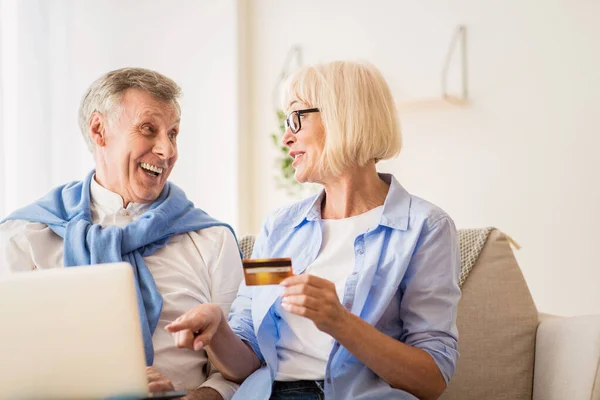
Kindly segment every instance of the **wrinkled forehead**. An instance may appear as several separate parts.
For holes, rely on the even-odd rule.
[[[137,89],[133,90],[130,89],[125,92],[120,101],[120,106],[124,112],[132,118],[138,119],[143,118],[149,118],[164,121],[170,124],[175,124],[180,122],[181,114],[179,105],[176,100],[167,100],[159,98],[148,92],[142,91]]]

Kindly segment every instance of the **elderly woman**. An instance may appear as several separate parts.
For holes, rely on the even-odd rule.
[[[407,192],[392,175],[377,173],[376,163],[400,153],[401,138],[396,108],[388,86],[379,71],[371,65],[348,62],[335,62],[302,68],[287,80],[282,102],[288,114],[283,144],[288,147],[298,181],[320,183],[323,187],[321,193],[275,212],[266,221],[255,245],[253,258],[291,257],[295,275],[284,280],[280,286],[241,286],[227,322],[220,308],[209,304],[198,305],[166,328],[175,335],[178,346],[196,349],[206,348],[213,363],[227,379],[243,383],[235,397],[242,399],[434,399],[440,396],[453,374],[458,356],[456,315],[460,292],[458,285],[459,253],[455,226],[449,216],[438,207]]]

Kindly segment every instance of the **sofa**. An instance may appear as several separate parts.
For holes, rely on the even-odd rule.
[[[458,311],[459,348],[460,356],[455,374],[441,398],[447,400],[600,400],[600,315],[571,317],[567,318],[539,314],[512,250],[510,238],[499,230],[492,228],[459,230],[461,257],[461,272],[460,281],[462,293]],[[255,237],[247,236],[240,239],[240,247],[245,258],[250,258]]]

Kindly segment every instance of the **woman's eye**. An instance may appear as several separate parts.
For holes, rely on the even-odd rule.
[[[175,132],[173,132],[169,134],[169,138],[170,140],[175,141],[177,137],[177,133]]]

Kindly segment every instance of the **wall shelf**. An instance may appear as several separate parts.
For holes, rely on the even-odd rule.
[[[467,30],[465,25],[459,25],[455,30],[451,39],[441,72],[440,81],[440,95],[430,97],[407,99],[400,99],[395,102],[401,111],[416,109],[432,109],[450,106],[466,106],[470,104],[468,88],[467,47]],[[276,84],[273,91],[273,104],[275,109],[279,108],[279,94],[280,85],[290,73],[303,65],[302,53],[302,49],[300,45],[293,45],[286,54],[283,65]],[[460,93],[450,93],[448,88],[449,72],[450,66],[457,53],[460,66]]]
[[[441,73],[440,86],[441,88],[439,97],[409,99],[397,101],[397,105],[401,110],[412,109],[426,109],[442,107],[447,105],[460,106],[465,106],[470,104],[468,93],[467,43],[467,31],[465,25],[459,25],[454,32],[448,50]],[[459,54],[461,84],[460,93],[456,94],[449,93],[448,86],[448,79],[450,66],[454,56],[458,52]]]

